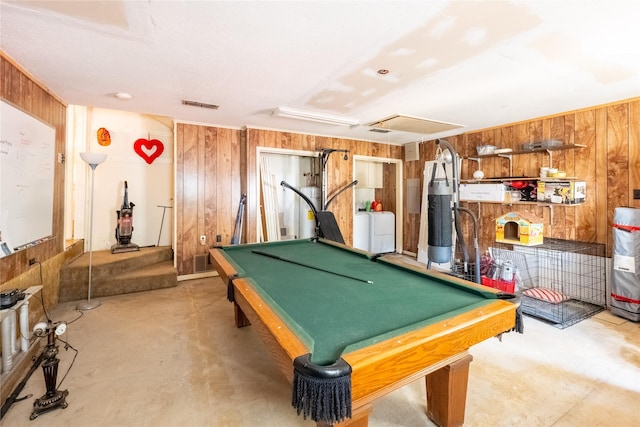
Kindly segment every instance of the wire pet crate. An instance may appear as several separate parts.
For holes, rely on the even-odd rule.
[[[605,248],[603,244],[545,238],[543,245],[531,247],[497,243],[489,249],[494,259],[511,261],[517,269],[516,293],[521,296],[523,312],[527,314],[552,323],[559,328],[565,328],[581,321],[603,310],[606,306],[606,294],[605,285],[606,269]]]

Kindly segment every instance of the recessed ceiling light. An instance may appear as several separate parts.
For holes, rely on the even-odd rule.
[[[381,69],[377,70],[377,72],[379,75],[385,75],[389,73],[389,70],[387,69]]]
[[[132,99],[132,97],[129,93],[123,92],[119,92],[115,94],[115,97],[120,98],[118,99],[128,100]]]

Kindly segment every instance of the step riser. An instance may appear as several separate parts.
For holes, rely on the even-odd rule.
[[[142,250],[138,252],[126,254],[111,254],[107,251],[92,252],[92,281],[94,282],[112,278],[115,275],[120,274],[133,269],[138,269],[172,259],[173,255],[171,249],[159,250],[148,251]],[[86,253],[61,270],[61,284],[75,282],[79,280],[83,280],[88,281],[89,269],[89,254]]]
[[[177,271],[173,266],[173,254],[171,249],[155,248],[145,248],[140,251],[123,254],[111,254],[105,251],[92,254],[92,297],[101,297],[173,287],[177,286]],[[65,302],[86,299],[88,294],[89,254],[86,253],[62,269],[60,275],[60,283],[59,302]]]
[[[140,278],[122,279],[100,282],[92,281],[92,298],[97,297],[102,297],[160,289],[177,286],[177,274],[166,274],[162,275],[148,276],[141,280]],[[81,286],[65,287],[63,292],[62,288],[59,297],[60,302],[72,301],[86,299],[88,290],[88,283]]]

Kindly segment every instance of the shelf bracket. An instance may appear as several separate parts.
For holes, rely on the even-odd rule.
[[[512,163],[512,157],[514,157],[510,154],[497,154],[497,157],[509,159],[509,176],[513,176]]]

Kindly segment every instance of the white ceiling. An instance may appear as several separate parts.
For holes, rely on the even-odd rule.
[[[67,103],[167,116],[176,120],[232,127],[257,127],[398,144],[444,136],[640,96],[640,1],[619,1],[337,1],[148,1],[1,1],[0,6],[0,45],[3,51]],[[464,129],[425,135],[395,131],[385,134],[371,132],[368,124],[396,114],[401,114],[465,125]],[[357,119],[361,125],[353,127],[323,124],[271,116],[276,107],[290,107]],[[218,111],[182,105],[182,99],[220,105]],[[116,91],[132,94],[131,101],[115,98]],[[388,75],[376,74],[378,69],[389,69]]]

